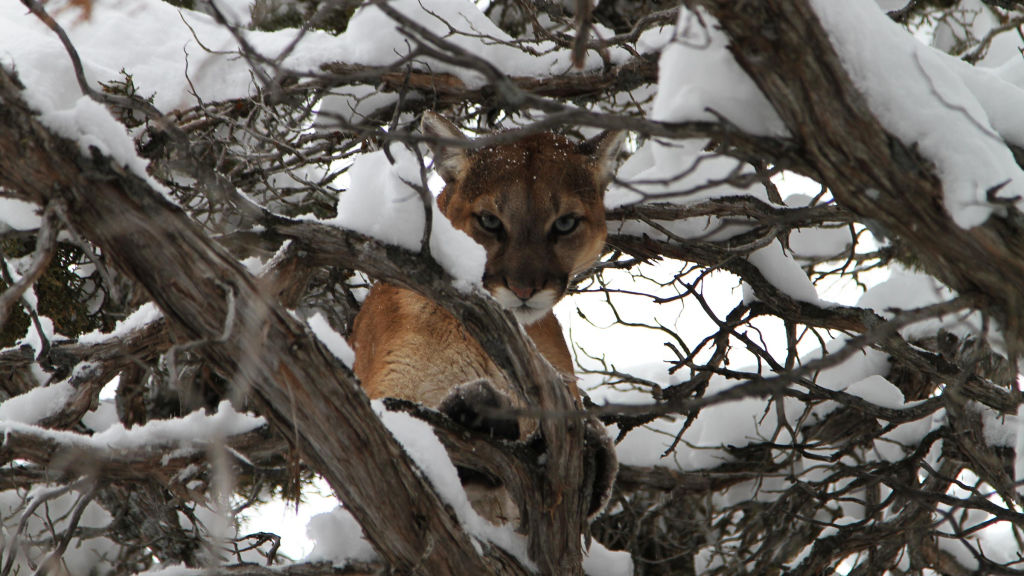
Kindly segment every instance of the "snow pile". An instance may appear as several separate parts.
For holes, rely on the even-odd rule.
[[[315,542],[312,552],[306,557],[304,561],[315,562],[326,561],[336,565],[344,565],[350,562],[369,562],[377,559],[377,555],[372,546],[365,538],[361,527],[346,509],[340,506],[331,511],[315,515],[310,519],[306,529],[308,537]]]
[[[43,429],[22,422],[31,419],[24,415],[21,422],[11,419],[9,411],[24,410],[27,415],[44,413],[52,407],[57,386],[34,390],[5,402],[0,409],[5,412],[0,420],[0,434],[19,432],[52,439],[72,448],[79,446],[112,452],[137,448],[158,450],[170,456],[180,453],[167,451],[168,446],[186,450],[205,446],[229,436],[247,432],[265,424],[263,419],[234,411],[227,401],[221,403],[216,414],[207,415],[199,411],[178,419],[153,421],[129,430],[117,423],[92,436],[66,431]],[[71,510],[77,505],[78,493],[57,494],[61,487],[37,486],[28,495],[28,499],[45,498],[46,502],[33,517],[27,518],[23,530],[38,542],[49,543],[48,538],[39,538],[39,534],[63,533]],[[116,557],[119,548],[104,537],[83,538],[67,548],[62,558],[65,564],[84,574],[95,568],[104,566],[109,558]],[[13,534],[25,508],[21,505],[25,494],[21,491],[0,491],[0,518],[5,519],[4,532]],[[96,503],[86,505],[78,530],[102,529],[112,521],[110,515]],[[16,565],[27,571],[29,562],[25,555],[30,552],[38,563],[40,552],[30,542],[24,541],[14,549]],[[224,525],[232,537],[235,532],[223,515],[213,510],[197,507],[195,513],[204,520],[206,528],[216,523]]]
[[[982,416],[984,434],[986,442],[989,446],[1014,447],[1018,444],[1017,436],[1024,431],[1024,406],[1019,407],[1016,414],[1006,415],[984,406],[976,406]],[[1024,465],[1024,454],[1017,450],[1018,458],[1018,465]],[[1018,473],[1017,478],[1024,478],[1022,474]]]
[[[24,393],[6,400],[0,403],[0,422],[15,422],[27,424],[34,424],[46,418],[62,411],[75,390],[69,382],[65,381],[53,385],[34,388]]]
[[[25,337],[18,341],[14,347],[28,346],[32,348],[37,354],[44,349],[44,340],[50,343],[67,340],[67,338],[56,331],[52,320],[48,317],[40,315],[38,318],[42,332],[41,335],[34,323],[29,329]],[[30,306],[35,307],[36,303],[34,289],[30,289],[23,295],[23,299],[28,302]],[[46,381],[47,377],[41,377],[40,382]],[[37,369],[38,365],[34,365],[33,370]],[[38,374],[42,376],[41,369]]]
[[[994,514],[976,507],[962,508],[945,503],[938,506],[932,519],[938,527],[936,531],[945,536],[935,540],[940,550],[951,555],[960,565],[975,573],[986,573],[979,561],[979,557],[996,564],[1009,565],[1018,562],[1020,558],[1019,527],[1007,519],[1000,520]],[[950,501],[969,501],[981,495],[989,494],[989,501],[997,507],[1007,507],[1007,502],[995,495],[994,489],[969,470],[964,470],[958,476],[947,492]],[[1010,515],[1017,510],[1015,505],[1009,511]],[[965,529],[965,527],[978,527],[982,529]]]
[[[906,402],[902,391],[881,375],[873,375],[864,379],[856,381],[845,388],[844,392],[862,399],[876,406],[896,410],[906,407]]]
[[[659,86],[650,119],[667,122],[702,121],[716,122],[722,120],[748,133],[769,136],[783,136],[787,134],[786,128],[758,87],[740,67],[728,50],[728,40],[715,21],[706,14],[697,15],[684,8],[680,8],[674,41],[663,49],[659,63]]]
[[[116,400],[113,398],[106,399],[102,398],[103,393],[101,393],[101,398],[94,409],[87,412],[82,416],[82,422],[90,431],[97,432],[104,430],[113,426],[120,422],[117,412]]]
[[[767,282],[795,300],[816,304],[820,302],[816,289],[793,256],[785,251],[778,240],[774,240],[768,245],[753,252],[747,256],[747,260],[757,268]],[[752,288],[744,284],[744,301],[748,302],[754,300],[756,296]]]
[[[201,411],[195,411],[183,417],[170,420],[154,420],[127,430],[121,425],[115,425],[91,437],[90,441],[93,445],[122,449],[171,444],[189,445],[193,444],[204,445],[217,440],[252,431],[266,424],[265,418],[235,411],[230,402],[224,399],[218,406],[217,413],[207,414]]]
[[[124,319],[117,322],[113,331],[108,334],[97,330],[79,336],[78,343],[84,345],[98,344],[110,339],[125,337],[151,323],[163,319],[163,315],[157,304],[148,301]]]
[[[621,551],[611,551],[598,542],[593,540],[583,559],[583,565],[584,573],[588,576],[625,576],[634,574],[634,568],[632,558],[629,553]]]
[[[740,188],[728,181],[733,178],[753,175],[753,169],[734,159],[703,150],[708,142],[701,140],[687,140],[671,144],[651,139],[621,166],[616,177],[617,182],[610,187],[605,198],[606,208],[611,209],[641,202],[665,202],[686,206],[728,197],[745,196],[766,204],[772,204],[763,187]],[[713,216],[650,222],[636,220],[614,221],[609,224],[609,233],[645,237],[670,241],[678,239],[720,242],[750,230],[751,226],[737,218],[726,221]],[[794,299],[817,304],[820,300],[814,286],[800,268],[793,255],[785,251],[776,239],[750,254],[747,259],[760,270],[767,281]],[[756,297],[751,290],[747,295],[748,302]]]
[[[775,405],[767,406],[764,398],[752,397],[717,404],[703,408],[694,422],[682,435],[676,450],[666,454],[666,450],[671,447],[686,420],[685,416],[668,416],[660,418],[641,428],[632,430],[616,447],[620,464],[645,467],[656,466],[685,471],[710,470],[734,460],[729,449],[742,447],[771,438],[778,428],[780,415]],[[606,388],[591,394],[599,402],[630,404],[651,401],[648,394],[630,391],[614,391]],[[737,386],[737,382],[713,376],[704,395],[709,397]],[[801,408],[797,400],[785,399],[786,417],[792,419],[800,414]],[[666,379],[665,386],[677,383],[678,378]],[[776,441],[781,444],[793,441],[784,436]],[[614,439],[618,431],[613,425],[609,432]],[[638,372],[630,368],[629,373]]]
[[[1003,15],[981,0],[958,0],[954,17],[944,17],[935,22],[932,34],[931,45],[944,52],[951,53],[958,51],[982,38],[990,41],[981,51],[981,58],[977,60],[979,67],[998,67],[1006,64],[1008,60],[1020,61],[1020,37],[1016,34],[998,34],[990,38],[986,38],[989,32],[1005,24]],[[981,46],[972,46],[964,55],[976,55]],[[900,8],[907,3],[899,0],[902,4]]]
[[[605,208],[613,209],[644,201],[670,202],[680,204],[692,204],[720,197],[751,195],[759,199],[768,200],[762,189],[738,188],[728,182],[729,178],[753,175],[753,169],[738,160],[704,151],[708,141],[692,139],[672,142],[648,141],[622,164],[616,174],[616,182],[606,191]],[[685,224],[686,228],[672,228],[673,233],[692,236],[699,234],[715,238],[722,236],[728,237],[728,232],[720,232],[706,221],[699,225]]]
[[[677,449],[666,455],[665,451],[673,444],[686,418],[681,416],[664,417],[629,433],[616,449],[622,465],[659,466],[685,471],[713,469],[733,460],[731,450],[755,443],[771,441],[782,446],[793,441],[789,432],[790,427],[815,424],[841,407],[841,403],[829,400],[813,406],[808,414],[805,403],[794,398],[783,398],[782,411],[777,401],[768,402],[760,395],[711,405],[703,408],[692,424],[681,436]],[[824,367],[810,378],[817,386],[829,390],[846,392],[876,406],[898,410],[915,406],[919,402],[906,402],[901,391],[884,377],[889,371],[889,360],[884,353],[869,348],[857,352],[833,365]],[[943,420],[943,411],[897,426],[875,447],[874,459],[896,460],[906,455],[902,447],[911,447]],[[651,401],[647,393],[602,388],[590,392],[597,403],[637,404]],[[626,372],[656,382],[664,387],[680,383],[684,376],[669,376],[653,365],[650,370],[629,368]],[[714,375],[709,382],[705,397],[732,391],[737,385],[741,391],[743,383]],[[824,357],[838,353],[848,342],[838,338],[827,344]],[[820,349],[801,357],[801,364],[822,361],[823,355]]]
[[[86,78],[95,90],[98,83],[122,80],[121,69],[131,75],[140,95],[154,98],[154,105],[164,113],[197,105],[196,96],[207,102],[245,97],[254,93],[249,64],[237,55],[238,43],[230,31],[205,14],[177,7],[160,0],[99,0],[91,3],[91,16],[85,20],[77,10],[59,4],[46,4],[52,16],[65,27],[82,60]],[[81,97],[68,57],[54,34],[18,2],[0,4],[0,63],[16,69],[35,106],[46,113],[72,109]],[[311,31],[305,34],[285,65],[300,71],[311,71],[338,55],[336,38],[326,33]],[[272,59],[283,52],[300,33],[294,29],[271,33],[242,30],[241,35],[258,50]],[[193,86],[197,95],[189,94]]]
[[[0,197],[0,234],[6,233],[12,230],[20,231],[33,230],[38,229],[41,225],[41,218],[39,214],[39,207],[34,204],[11,198]]]
[[[946,208],[958,226],[969,228],[983,223],[997,208],[986,200],[986,192],[1006,183],[997,196],[1003,198],[1024,197],[1024,174],[995,129],[985,105],[965,83],[967,76],[956,73],[964,65],[950,56],[921,44],[874,6],[866,3],[814,0],[813,5],[853,81],[864,94],[870,107],[885,127],[906,145],[915,147],[934,164],[943,184]],[[1011,118],[1019,124],[1024,118],[1020,111],[1024,105],[1024,91],[1015,90],[1009,101],[993,102],[1003,114],[1014,108]]]
[[[390,164],[383,150],[360,156],[349,171],[351,182],[349,189],[341,195],[334,224],[413,251],[419,251],[425,223],[424,201],[414,187],[421,185],[421,165],[417,156],[404,147],[393,146],[391,152],[396,164]],[[467,291],[479,286],[483,274],[486,255],[483,248],[461,231],[456,230],[438,208],[431,198],[429,203],[432,215],[429,247],[431,255],[454,277],[456,288]]]
[[[331,327],[327,320],[322,313],[317,312],[307,320],[308,325],[318,340],[337,358],[347,366],[351,367],[354,365],[355,353],[345,339]]]

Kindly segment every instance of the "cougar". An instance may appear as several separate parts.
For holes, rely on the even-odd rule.
[[[421,131],[431,137],[434,168],[446,184],[436,203],[452,224],[484,247],[487,258],[482,283],[497,302],[516,317],[545,359],[561,374],[578,400],[572,358],[552,309],[565,293],[573,276],[587,270],[601,255],[607,234],[602,195],[611,179],[624,134],[610,131],[589,141],[576,142],[552,133],[527,134],[511,143],[472,149],[452,143],[467,139],[454,124],[429,111],[422,118]],[[520,404],[505,377],[455,317],[433,302],[409,290],[379,281],[373,286],[355,320],[350,340],[356,354],[354,370],[370,398],[394,397],[414,401],[439,410],[467,426],[515,440],[524,429],[516,418],[486,418],[482,413]],[[586,425],[585,444],[597,468],[590,491],[589,517],[600,511],[608,499],[617,466],[613,447],[600,424],[591,418]],[[516,521],[520,515],[496,481],[463,469],[459,471],[474,509],[494,523]]]

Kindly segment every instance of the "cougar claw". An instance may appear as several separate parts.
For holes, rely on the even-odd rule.
[[[440,404],[439,410],[453,420],[470,429],[487,433],[496,438],[511,439],[518,439],[520,432],[518,420],[513,416],[502,415],[501,411],[512,406],[507,397],[496,390],[488,379],[480,379],[457,385]]]

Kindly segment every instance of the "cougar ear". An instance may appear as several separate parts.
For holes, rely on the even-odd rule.
[[[453,182],[468,165],[469,160],[467,148],[443,142],[443,140],[468,140],[464,134],[452,123],[443,117],[431,111],[425,111],[421,120],[421,131],[423,135],[429,138],[428,144],[433,155],[434,167],[438,174],[447,182]]]
[[[614,131],[605,131],[579,145],[580,152],[590,156],[594,162],[592,170],[599,189],[603,190],[611,181],[618,166],[619,158],[627,132],[620,130]]]

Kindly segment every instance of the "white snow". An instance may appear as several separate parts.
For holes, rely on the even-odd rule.
[[[322,313],[318,312],[310,317],[307,322],[313,333],[317,338],[334,356],[340,360],[347,366],[351,367],[354,365],[355,353],[344,338],[332,328]]]
[[[657,466],[686,471],[711,469],[733,460],[726,447],[740,447],[774,438],[776,443],[785,444],[793,441],[787,431],[779,429],[781,418],[776,404],[758,396],[725,402],[705,407],[682,437],[677,449],[668,455],[663,454],[673,443],[686,419],[681,416],[668,416],[660,418],[641,428],[632,430],[617,446],[616,451],[621,464],[640,466]],[[713,376],[704,397],[709,397],[743,384]],[[799,402],[785,398],[785,420],[791,423],[801,414],[802,408]],[[638,393],[632,392],[615,393],[604,390],[602,399],[609,402],[619,402],[619,395],[624,393],[623,404],[630,404],[629,397]],[[613,427],[609,434],[614,438],[618,430]]]
[[[34,322],[30,325],[25,336],[15,346],[21,346],[28,345],[37,353],[43,349],[43,340],[50,342],[67,339],[55,331],[54,325],[52,320],[45,316],[39,316],[39,324],[42,330],[41,335]],[[25,296],[29,296],[29,292],[32,292],[32,298],[25,298],[33,307],[35,304],[34,292],[30,289]],[[38,369],[38,364],[34,364],[33,367]],[[45,378],[39,381],[44,382]]]
[[[711,16],[701,11],[700,17],[709,25],[704,26],[693,12],[680,7],[675,40],[662,51],[659,63],[659,85],[650,118],[663,122],[714,121],[725,120],[745,132],[769,136],[781,136],[787,134],[787,130],[761,91],[741,68],[727,48],[728,40]]]
[[[1015,478],[1018,482],[1024,479],[1024,406],[1018,408],[1017,417],[1017,425],[1015,442],[1013,445],[1015,448],[1015,461],[1014,466]]]
[[[24,393],[6,400],[0,403],[0,422],[16,422],[28,424],[34,424],[63,410],[67,401],[74,392],[74,388],[67,380],[51,385],[34,388]]]
[[[159,564],[148,570],[138,573],[138,576],[201,576],[207,569],[195,568],[190,568],[180,564]]]
[[[113,331],[107,334],[97,330],[79,336],[78,343],[85,345],[97,344],[110,339],[124,337],[145,326],[162,318],[163,314],[154,302],[146,302],[126,318],[117,322]]]
[[[370,561],[377,559],[377,555],[372,546],[365,538],[361,527],[346,509],[340,506],[331,511],[318,514],[312,517],[307,525],[306,531],[309,538],[314,541],[314,549],[304,560],[312,562],[327,561],[337,565],[343,565],[349,562]]]
[[[65,431],[44,429],[11,420],[0,420],[0,433],[15,431],[47,437],[72,445],[87,446],[103,449],[113,449],[164,448],[169,445],[182,447],[187,449],[206,445],[229,436],[246,433],[266,424],[263,418],[244,413],[236,412],[228,401],[222,401],[215,414],[207,414],[202,411],[197,411],[183,417],[167,420],[156,420],[128,429],[118,422],[91,436]],[[36,400],[45,400],[44,395]]]
[[[589,549],[585,553],[583,560],[584,573],[588,576],[628,576],[634,574],[634,568],[632,558],[628,552],[609,550],[594,539]]]
[[[617,182],[606,191],[605,206],[610,209],[645,201],[664,201],[686,205],[726,196],[753,196],[759,199],[768,200],[762,187],[740,188],[726,182],[727,178],[754,174],[752,168],[735,159],[704,151],[708,141],[691,139],[671,143],[654,140],[648,141],[629,157],[620,167],[616,175]],[[698,228],[689,228],[673,232],[689,236],[714,230],[714,225],[702,219]]]
[[[797,259],[835,258],[847,254],[855,241],[848,225],[837,227],[819,227],[796,229],[791,232],[788,239],[788,247]],[[813,202],[814,198],[804,193],[793,193],[785,197],[785,205],[795,208],[807,207]],[[807,185],[820,188],[820,185],[811,181]],[[783,186],[784,180],[780,178],[778,184]]]
[[[753,252],[747,257],[748,261],[758,269],[767,281],[782,292],[796,300],[816,304],[820,302],[815,287],[794,258],[784,250],[779,240],[773,240],[770,244]]]
[[[853,237],[849,228],[845,227],[794,229],[790,234],[788,244],[790,249],[796,258],[803,259],[834,258],[848,254],[853,242]]]
[[[39,207],[35,204],[12,198],[0,197],[0,234],[11,230],[24,231],[38,229],[41,225],[41,218],[39,214]]]
[[[915,447],[920,440],[937,426],[941,425],[945,419],[945,414],[942,409],[934,414],[921,419],[908,422],[901,424],[882,436],[885,441],[894,442],[903,446]]]
[[[902,391],[881,375],[873,375],[849,385],[844,391],[848,394],[859,397],[864,400],[880,407],[894,409],[900,409],[905,407],[905,401]]]
[[[92,431],[97,432],[104,430],[118,423],[119,420],[115,401],[101,399],[95,408],[82,416],[82,423]]]
[[[415,154],[401,146],[392,146],[391,151],[396,163],[391,165],[384,152],[380,151],[360,156],[349,171],[351,185],[348,190],[341,194],[334,224],[413,251],[419,251],[425,223],[424,201],[412,185],[421,185],[421,166]],[[455,229],[430,198],[431,222],[430,253],[453,278],[458,289],[468,291],[480,287],[486,256],[484,249],[464,233]]]
[[[140,177],[148,178],[146,170],[148,162],[137,155],[134,142],[123,125],[117,122],[106,107],[83,95],[67,108],[45,111],[40,116],[41,121],[59,134],[78,143],[82,156],[90,157],[93,147],[104,154],[112,157]],[[165,189],[155,180],[149,179],[151,186],[158,190]]]
[[[650,140],[630,157],[619,169],[616,183],[609,188],[605,198],[606,208],[611,209],[641,202],[665,202],[685,206],[695,205],[723,197],[748,196],[759,202],[770,203],[763,187],[742,188],[730,183],[726,179],[751,175],[753,169],[733,159],[704,151],[705,141],[691,140],[671,144]],[[609,233],[669,240],[680,238],[689,240],[720,241],[750,230],[751,226],[739,219],[726,222],[716,217],[696,217],[665,221],[656,221],[652,224],[635,220],[609,222]],[[747,259],[759,269],[767,281],[796,300],[818,304],[820,300],[813,285],[794,258],[776,240],[750,254]],[[748,300],[755,296],[748,293]]]
[[[1001,11],[993,9],[992,5],[987,5],[980,0],[959,0],[956,6],[956,10],[951,17],[942,18],[935,22],[931,45],[945,53],[955,49],[962,51],[967,44],[974,44],[977,40],[986,36],[989,31],[1003,24]],[[1020,61],[1020,38],[1016,33],[996,35],[985,49],[978,62],[978,66],[983,67],[999,66],[1011,60]],[[981,47],[971,45],[964,54],[973,54]],[[960,56],[960,52],[953,54]]]
[[[1024,62],[1017,51],[1017,58],[1008,62],[1001,68],[994,70],[970,65],[958,59],[947,59],[946,63],[952,72],[958,75],[960,79],[978,102],[987,116],[992,128],[1006,141],[1018,145],[1024,145],[1024,115],[1021,111],[1022,87],[1024,87]]]
[[[1018,448],[1018,435],[1024,426],[1024,406],[1019,407],[1016,414],[1002,414],[984,406],[978,406],[977,409],[981,412],[984,437],[988,446]],[[1024,477],[1018,474],[1017,479],[1024,479]],[[1021,450],[1017,449],[1015,453],[1019,454]]]
[[[92,436],[89,440],[90,444],[118,449],[123,449],[172,444],[196,444],[203,445],[230,436],[248,432],[267,424],[264,418],[245,413],[236,412],[229,401],[225,400],[218,405],[217,413],[207,414],[200,410],[179,418],[168,420],[154,420],[127,430],[120,423],[110,427]]]
[[[636,42],[636,48],[638,52],[642,54],[655,53],[659,52],[675,39],[675,30],[674,26],[660,26],[649,29],[641,33]]]
[[[890,368],[888,356],[881,352],[872,348],[865,348],[835,365],[823,369],[819,372],[814,380],[816,385],[830,390],[843,391],[853,383],[867,379],[873,376],[887,374]],[[846,339],[840,338],[827,343],[826,350],[827,354],[835,353],[842,349],[847,343]],[[838,408],[837,404],[830,401],[818,405],[815,409],[815,414],[823,416]],[[805,363],[823,358],[821,349],[801,359]]]

